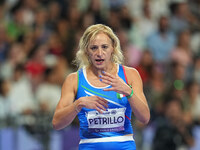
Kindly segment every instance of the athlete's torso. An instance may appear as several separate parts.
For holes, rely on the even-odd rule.
[[[96,110],[92,109],[82,108],[82,109],[78,114],[78,116],[80,124],[80,138],[83,139],[97,138],[106,137],[121,136],[129,134],[133,134],[133,132],[130,119],[132,111],[129,103],[126,97],[119,98],[119,94],[118,94],[114,91],[103,91],[103,89],[108,88],[112,87],[111,86],[101,87],[96,87],[92,85],[88,82],[86,73],[86,69],[80,69],[78,72],[78,88],[76,98],[77,99],[81,97],[90,96],[94,95],[105,98],[109,103],[108,104],[108,109],[103,114],[99,114]],[[124,69],[122,65],[118,65],[118,76],[124,80],[127,83],[126,79]]]

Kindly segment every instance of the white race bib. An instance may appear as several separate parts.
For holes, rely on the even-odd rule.
[[[103,114],[101,114],[97,111],[89,111],[86,116],[87,118],[89,131],[94,132],[111,132],[122,131],[124,130],[125,116],[125,112],[126,108],[117,108],[113,109],[108,109],[107,111],[103,111]]]

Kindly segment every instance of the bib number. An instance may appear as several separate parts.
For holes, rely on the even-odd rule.
[[[125,112],[126,108],[117,108],[113,109],[108,109],[108,110],[103,112],[103,114],[101,114],[97,111],[89,111],[87,115],[87,119],[89,131],[94,132],[111,132],[122,131],[124,130],[125,116]]]

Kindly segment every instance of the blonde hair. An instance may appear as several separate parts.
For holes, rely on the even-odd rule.
[[[75,62],[79,69],[85,67],[87,67],[92,64],[90,63],[89,58],[87,54],[87,50],[88,48],[89,42],[95,38],[97,34],[102,33],[106,34],[111,40],[112,42],[113,49],[113,53],[111,57],[112,62],[117,63],[118,63],[122,64],[123,62],[124,57],[121,50],[120,43],[120,42],[118,38],[112,30],[111,28],[105,25],[101,24],[95,24],[97,25],[92,25],[87,28],[80,40],[79,44],[79,48],[76,54]]]

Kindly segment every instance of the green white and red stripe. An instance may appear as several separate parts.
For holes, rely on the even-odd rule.
[[[119,99],[123,99],[121,98],[125,97],[125,95],[118,93],[117,92],[117,98]]]

